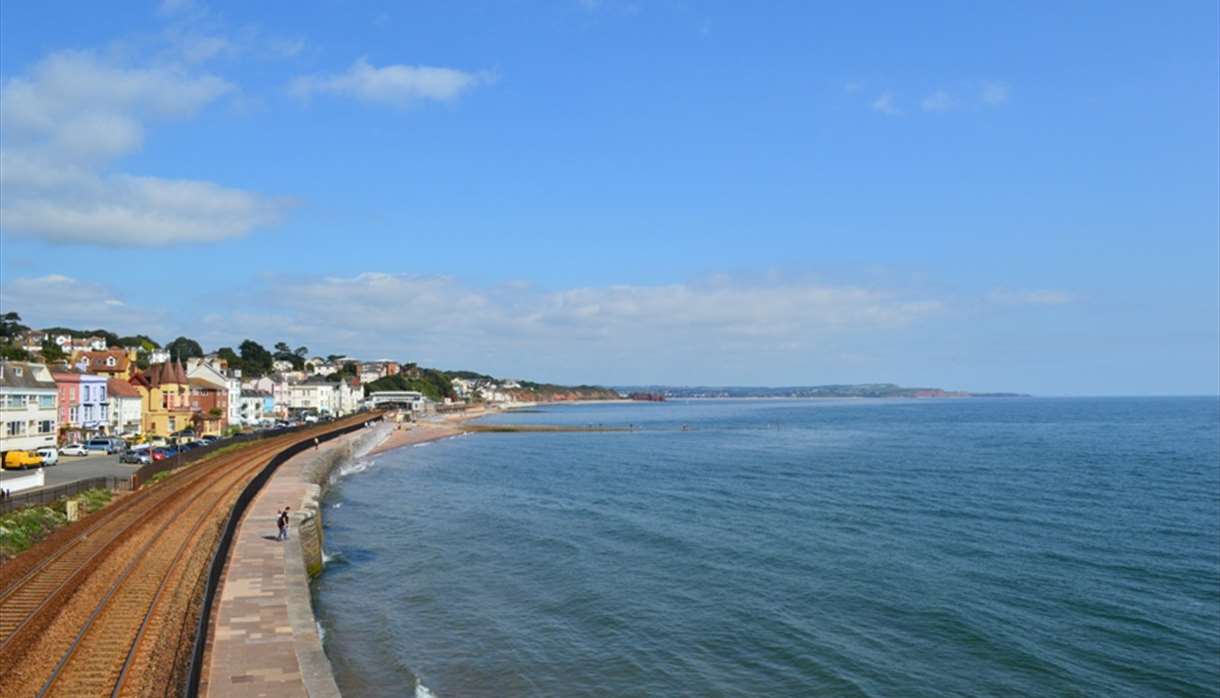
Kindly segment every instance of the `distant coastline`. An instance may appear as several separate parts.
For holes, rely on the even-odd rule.
[[[646,385],[618,386],[614,389],[623,394],[643,394],[658,395],[670,399],[719,398],[786,398],[805,399],[826,398],[830,399],[855,398],[910,398],[915,399],[938,398],[1000,398],[1031,397],[1026,394],[1011,392],[975,392],[945,389],[936,387],[905,387],[889,383],[872,383],[868,384],[834,384],[830,385],[769,387],[763,386],[692,386]]]

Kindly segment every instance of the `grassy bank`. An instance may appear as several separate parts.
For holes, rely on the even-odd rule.
[[[66,508],[68,499],[80,500],[82,513],[86,514],[95,512],[108,504],[113,496],[109,489],[92,489],[69,498],[60,499],[48,505],[27,507],[0,515],[0,561],[10,558],[29,548],[57,529],[67,524]]]

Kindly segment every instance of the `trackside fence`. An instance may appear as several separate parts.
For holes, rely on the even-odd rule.
[[[221,579],[237,528],[248,506],[280,465],[300,453],[313,447],[315,442],[311,437],[290,446],[272,458],[268,464],[251,480],[238,496],[229,514],[209,565],[190,662],[185,679],[184,694],[189,698],[197,698],[204,668],[203,661],[212,610]],[[371,417],[368,422],[355,424],[328,432],[317,437],[321,443],[364,428],[367,424],[381,420],[380,415]]]
[[[132,482],[130,478],[105,477],[96,477],[71,482],[56,486],[43,487],[27,492],[14,494],[0,500],[0,513],[5,513],[30,506],[43,505],[93,489],[132,490]]]

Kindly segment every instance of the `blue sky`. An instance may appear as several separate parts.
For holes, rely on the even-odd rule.
[[[1220,163],[1216,3],[873,3],[836,7],[815,3],[553,1],[531,3],[292,3],[4,4],[0,26],[0,303],[36,325],[67,324],[196,337],[209,347],[255,340],[537,379],[600,383],[799,384],[873,381],[1045,394],[1213,394],[1220,391]]]

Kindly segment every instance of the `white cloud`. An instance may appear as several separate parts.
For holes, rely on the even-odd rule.
[[[103,285],[84,281],[58,274],[37,277],[19,277],[7,280],[0,288],[0,312],[19,312],[25,324],[37,327],[64,325],[90,329],[109,328],[117,323],[127,324],[131,319],[131,312],[111,288]]]
[[[264,300],[235,314],[214,318],[213,329],[218,341],[234,341],[240,333],[286,333],[303,342],[318,341],[374,352],[451,355],[460,362],[471,347],[544,354],[560,342],[574,352],[658,352],[675,355],[693,350],[776,346],[809,349],[828,337],[844,334],[879,333],[900,329],[945,310],[938,299],[904,296],[891,291],[799,281],[756,284],[725,281],[647,286],[619,285],[544,291],[519,282],[490,289],[473,288],[452,277],[377,273],[364,273],[355,276],[300,280],[279,279],[247,297]]]
[[[923,99],[920,104],[921,108],[925,111],[942,112],[955,108],[957,104],[955,99],[948,93],[944,91],[936,91]]]
[[[303,97],[324,93],[351,96],[364,101],[406,106],[422,100],[452,101],[476,86],[490,82],[495,78],[488,72],[472,73],[450,68],[393,64],[378,68],[368,63],[367,58],[361,57],[346,72],[327,75],[313,75],[298,77],[289,86],[290,93]]]
[[[989,106],[999,106],[1005,104],[1009,99],[1009,90],[1006,84],[998,82],[985,82],[982,87],[981,92],[981,98],[984,103]]]
[[[989,299],[995,303],[1009,305],[1029,305],[1050,306],[1067,304],[1077,300],[1073,295],[1063,291],[1046,289],[1038,290],[1020,290],[998,289],[989,294]]]
[[[164,245],[182,242],[213,241],[242,234],[275,221],[285,206],[282,201],[204,181],[170,179],[109,172],[108,164],[143,147],[147,124],[163,119],[188,117],[235,89],[229,82],[212,75],[192,72],[176,65],[124,66],[78,50],[49,54],[26,74],[8,79],[0,90],[0,225],[5,232],[58,242],[115,245]]]
[[[886,91],[880,94],[871,104],[872,109],[881,113],[892,116],[900,115],[902,112],[897,107],[894,102],[895,95],[891,92]]]

